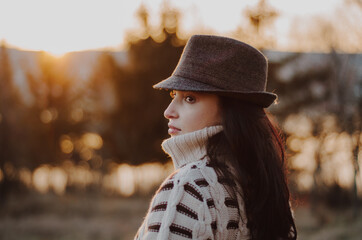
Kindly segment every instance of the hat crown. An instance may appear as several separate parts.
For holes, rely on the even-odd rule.
[[[244,101],[266,107],[273,103],[277,95],[266,91],[268,64],[266,57],[260,51],[249,45],[234,39],[219,36],[205,35],[193,35],[187,43],[181,56],[179,63],[171,76],[153,86],[154,88],[163,89],[170,89],[184,91],[207,92],[238,98]]]
[[[173,74],[173,75],[190,79],[211,85],[224,90],[243,91],[265,91],[267,78],[267,61],[265,57],[260,51],[245,43],[229,38],[217,36],[201,35],[193,35],[186,45],[180,60]]]

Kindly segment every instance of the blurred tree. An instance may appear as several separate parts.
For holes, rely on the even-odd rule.
[[[345,0],[345,2],[350,3],[357,5],[357,8],[358,6],[361,10],[362,8],[362,0]]]
[[[357,189],[357,178],[359,175],[360,169],[358,156],[359,154],[359,150],[361,134],[361,125],[362,91],[362,79],[357,79],[356,69],[351,68],[351,62],[355,56],[339,55],[334,51],[330,53],[332,61],[331,69],[333,76],[331,83],[331,100],[330,110],[337,116],[338,124],[342,130],[348,133],[353,143],[353,134],[357,137],[353,149],[352,159],[351,160],[354,167],[354,179],[352,191],[355,217],[359,212],[359,203]]]
[[[357,0],[346,0],[335,9],[333,14],[315,15],[308,18],[296,18],[291,25],[289,36],[289,46],[296,51],[319,51],[328,52],[333,51],[356,53],[362,51],[362,44],[361,40],[362,36],[362,12],[361,1]]]
[[[235,33],[235,37],[247,42],[260,49],[271,48],[275,45],[275,36],[267,32],[271,30],[274,21],[279,15],[277,11],[267,4],[267,0],[259,0],[258,4],[252,8],[248,8],[243,11],[243,14],[247,19],[248,24],[238,26]]]
[[[17,115],[20,103],[19,94],[13,82],[13,74],[7,47],[3,41],[0,48],[0,175],[1,173],[0,182],[0,206],[3,206],[3,203],[14,186],[16,179],[16,170],[15,172],[16,162],[15,162],[18,144],[17,139],[19,131],[16,131]]]
[[[302,113],[314,116],[313,112],[319,112],[321,107],[328,97],[328,91],[313,91],[313,89],[324,88],[328,85],[328,81],[331,77],[330,67],[322,65],[312,69],[307,67],[302,72],[294,68],[303,61],[308,57],[302,53],[294,53],[286,56],[278,61],[269,61],[268,82],[268,91],[274,91],[278,96],[278,104],[271,107],[271,111],[281,123],[285,122],[287,118],[293,114]],[[316,167],[314,174],[314,185],[311,192],[312,200],[318,199],[320,187],[321,158],[319,150],[315,154]],[[298,185],[299,175],[304,174],[305,169],[295,168],[289,161],[291,173],[290,181],[293,186],[295,193],[299,192]],[[321,136],[322,123],[321,116],[313,118],[313,125],[314,127],[312,135],[316,137]],[[290,149],[287,144],[287,151],[291,157],[303,152],[302,148],[298,150]],[[294,74],[283,79],[280,74],[284,71],[290,72]],[[285,133],[287,138],[291,136]],[[320,147],[322,142],[321,140]]]
[[[169,101],[169,96],[167,92],[162,93],[152,89],[152,85],[163,79],[169,77],[174,69],[182,52],[184,41],[178,39],[176,34],[178,27],[178,13],[165,5],[161,15],[161,27],[157,30],[152,29],[148,21],[148,14],[146,8],[141,6],[138,13],[138,17],[143,24],[143,29],[139,30],[141,37],[135,35],[129,36],[128,64],[120,68],[120,76],[115,83],[117,96],[118,108],[112,115],[112,120],[107,137],[113,136],[117,146],[113,148],[114,153],[120,161],[134,164],[138,164],[149,161],[166,161],[165,156],[160,147],[162,140],[167,137],[167,124],[163,116],[163,112]]]
[[[71,158],[75,160],[79,159],[75,151],[67,152],[62,151],[61,145],[61,141],[66,135],[69,139],[69,135],[80,135],[84,129],[85,119],[80,119],[75,122],[72,118],[72,111],[77,107],[76,103],[80,100],[83,93],[82,89],[76,92],[72,91],[73,80],[68,77],[65,70],[59,60],[42,51],[39,56],[39,62],[40,74],[36,76],[28,73],[28,82],[31,93],[36,101],[28,110],[27,129],[29,146],[26,165],[31,171],[43,163],[57,165],[67,158]]]
[[[100,152],[102,159],[105,159],[119,158],[120,156],[117,155],[119,146],[117,143],[117,136],[119,129],[118,123],[113,118],[114,112],[118,112],[123,103],[119,99],[120,97],[118,91],[118,81],[121,81],[121,71],[120,67],[110,52],[102,52],[100,55],[90,78],[87,89],[88,89],[87,93],[90,100],[90,104],[94,107],[88,118],[93,119],[92,123],[94,131],[98,133],[102,136],[104,144]],[[102,160],[102,164],[92,164],[93,160],[89,160],[92,168],[98,168],[104,172],[108,170],[107,164]]]
[[[292,68],[297,64],[298,61],[306,61],[301,59],[303,54],[293,54],[277,62],[269,62],[268,83],[268,88],[271,91],[275,91],[278,95],[278,105],[273,108],[273,112],[277,115],[280,120],[283,121],[291,114],[313,109],[314,108],[319,106],[328,99],[329,92],[323,89],[323,91],[312,91],[318,87],[324,88],[328,86],[328,82],[331,77],[330,67],[321,65],[313,69],[305,69],[305,71],[297,72],[286,80],[282,79],[279,74],[283,68],[291,68],[290,71],[297,71]]]
[[[322,158],[329,159],[322,150],[322,147],[329,130],[324,128],[325,122],[325,116],[332,115],[336,120],[336,125],[334,131],[341,133],[345,132],[352,138],[359,139],[360,130],[361,106],[361,95],[359,92],[361,88],[361,82],[358,78],[358,72],[353,62],[356,55],[337,54],[333,51],[329,54],[292,54],[278,62],[270,62],[269,81],[268,89],[275,89],[280,99],[280,103],[272,108],[273,113],[277,116],[282,123],[286,118],[292,114],[301,113],[308,115],[312,122],[313,126],[312,136],[318,140],[318,145],[315,152],[315,166],[313,176],[314,183],[312,188],[311,197],[313,203],[320,201],[331,186],[327,185],[321,175],[323,167]],[[356,178],[359,172],[358,159],[359,144],[355,142],[353,148],[354,156],[352,160],[355,167],[354,186],[352,191],[356,208],[358,208],[358,201],[356,183]],[[287,80],[281,79],[280,75],[281,71],[293,73]],[[306,64],[313,59],[320,59],[317,65]],[[296,175],[302,173],[303,169],[294,169]],[[298,64],[305,67],[298,70]],[[297,154],[289,148],[293,155]]]
[[[281,104],[278,109],[278,114],[286,116],[292,112],[307,112],[313,121],[314,129],[314,137],[318,138],[319,142],[315,155],[316,165],[314,173],[314,184],[312,194],[312,199],[317,202],[323,193],[321,189],[325,185],[320,175],[323,169],[321,160],[323,156],[322,147],[327,134],[323,129],[323,115],[329,114],[335,117],[337,121],[336,131],[340,133],[345,132],[349,135],[353,143],[353,157],[351,161],[354,167],[354,178],[352,191],[355,213],[358,213],[357,178],[359,176],[360,168],[358,159],[360,134],[361,130],[361,79],[359,79],[358,70],[354,68],[353,63],[358,55],[337,53],[337,51],[358,51],[361,47],[361,40],[362,32],[360,27],[361,23],[361,1],[357,0],[346,0],[333,17],[323,16],[316,16],[311,18],[309,23],[301,21],[292,28],[291,35],[299,49],[310,50],[314,50],[318,49],[330,52],[329,57],[325,57],[324,67],[316,67],[312,70],[297,75],[287,83],[281,84],[285,86],[274,86],[278,91],[295,93],[294,97],[290,96],[283,99],[287,104]],[[285,95],[282,92],[281,99]],[[315,94],[319,91],[322,94]]]

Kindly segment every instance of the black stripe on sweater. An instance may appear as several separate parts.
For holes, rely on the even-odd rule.
[[[207,204],[209,208],[211,208],[215,207],[215,205],[214,200],[210,198],[211,199],[207,199]]]
[[[227,225],[227,229],[237,229],[238,227],[238,222],[233,220],[230,220]]]
[[[162,186],[161,187],[159,191],[161,192],[162,191],[172,190],[174,186],[174,183],[173,182],[169,182],[167,183]]]
[[[155,223],[153,224],[148,226],[148,231],[153,232],[159,232],[159,231],[161,224],[162,223]]]
[[[176,206],[176,208],[177,212],[181,213],[187,216],[196,220],[198,220],[198,216],[197,213],[187,206],[181,203]]]
[[[203,187],[205,187],[209,185],[207,181],[205,179],[201,178],[200,179],[196,179],[195,182],[198,186]]]
[[[151,212],[164,211],[166,210],[167,206],[167,202],[161,202],[161,203],[152,208]]]
[[[234,208],[238,208],[238,204],[236,200],[231,198],[226,198],[224,203],[226,203],[224,204],[228,207]]]
[[[179,235],[184,237],[189,238],[191,239],[192,237],[192,230],[189,229],[179,225],[175,224],[171,224],[169,228],[171,233]]]
[[[216,221],[213,221],[211,224],[211,228],[214,230],[218,229],[217,228],[217,224]]]
[[[191,195],[200,201],[203,201],[203,197],[202,196],[200,192],[199,194],[199,191],[192,186],[192,185],[188,183],[184,185],[184,190]]]

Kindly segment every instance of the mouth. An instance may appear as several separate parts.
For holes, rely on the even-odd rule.
[[[178,134],[181,130],[181,129],[175,127],[169,124],[168,127],[169,127],[168,132],[170,135],[174,135]]]

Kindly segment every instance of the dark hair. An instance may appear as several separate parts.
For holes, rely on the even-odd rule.
[[[285,155],[284,145],[277,129],[271,122],[266,114],[265,110],[261,107],[243,102],[237,99],[220,96],[220,102],[221,112],[223,120],[223,131],[215,135],[209,139],[207,147],[208,155],[210,158],[210,163],[217,171],[217,172],[230,180],[234,180],[242,188],[238,190],[233,188],[233,194],[239,194],[242,198],[245,204],[245,211],[247,219],[247,226],[250,232],[251,239],[297,239],[297,234],[296,227],[294,222],[289,203],[289,192],[286,178]],[[234,174],[226,168],[226,163],[234,169]],[[225,158],[220,158],[220,153],[227,154]]]

